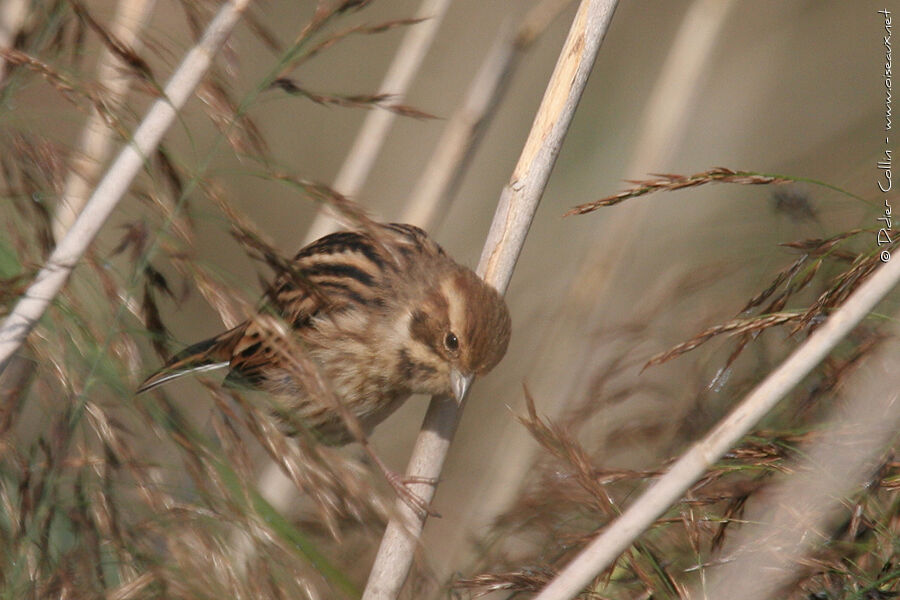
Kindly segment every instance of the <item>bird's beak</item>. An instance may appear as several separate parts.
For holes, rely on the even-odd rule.
[[[450,374],[450,382],[452,391],[457,403],[461,402],[464,395],[472,380],[472,375],[465,375],[456,369],[451,369]]]

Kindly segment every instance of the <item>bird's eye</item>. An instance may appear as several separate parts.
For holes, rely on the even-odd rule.
[[[457,336],[452,332],[448,332],[445,337],[444,342],[446,349],[452,352],[456,352],[459,347],[459,342]]]

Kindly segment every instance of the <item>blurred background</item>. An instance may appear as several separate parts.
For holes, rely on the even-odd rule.
[[[884,197],[875,188],[884,145],[883,16],[867,2],[677,0],[619,4],[506,295],[515,326],[508,357],[473,388],[433,506],[443,517],[428,522],[408,598],[446,597],[448,581],[513,564],[554,565],[583,540],[575,536],[552,548],[547,539],[565,537],[556,526],[524,531],[523,498],[569,478],[524,427],[526,387],[541,417],[558,423],[582,446],[596,469],[652,473],[699,438],[805,336],[782,328],[762,333],[729,365],[736,341],[721,336],[660,366],[642,368],[651,357],[735,317],[801,255],[782,244],[877,227]],[[115,287],[141,304],[144,260],[166,280],[171,293],[153,292],[169,352],[224,330],[222,318],[175,259],[183,255],[237,299],[253,305],[269,272],[236,242],[214,196],[225,199],[286,257],[302,247],[319,205],[274,173],[332,185],[367,115],[382,108],[324,105],[277,88],[258,89],[314,14],[314,2],[267,2],[251,5],[252,27],[242,22],[219,58],[213,80],[246,116],[236,135],[252,142],[233,143],[214,122],[225,110],[214,94],[192,99],[163,142],[182,185],[176,192],[157,163],[146,170],[96,240],[93,261],[115,281]],[[454,1],[447,11],[402,104],[438,118],[396,117],[364,185],[350,196],[378,220],[402,220],[435,146],[494,44],[542,3],[557,13],[522,54],[457,190],[427,228],[456,260],[475,267],[501,190],[508,183],[578,3]],[[182,475],[177,446],[160,444],[158,431],[143,430],[127,393],[163,361],[151,349],[144,308],[114,311],[102,298],[103,279],[85,266],[77,269],[68,296],[32,339],[36,367],[26,392],[17,393],[8,440],[25,456],[70,399],[89,397],[125,425],[137,455],[155,464],[170,494],[193,502],[196,484]],[[7,63],[0,126],[7,152],[54,157],[31,170],[47,175],[47,185],[35,181],[30,200],[54,216],[63,178],[89,114],[102,38],[83,15],[107,29],[116,20],[116,2],[30,4],[14,47],[46,63],[60,79]],[[142,80],[120,65],[115,72],[132,86],[116,113],[130,132],[179,61],[217,6],[157,0],[133,47],[152,73]],[[296,86],[323,96],[375,94],[407,30],[420,24],[343,37],[287,73]],[[636,198],[586,215],[562,217],[573,206],[610,195],[661,172],[688,175],[719,167],[811,180],[776,187],[713,184]],[[5,279],[41,264],[36,208],[6,201]],[[374,432],[373,444],[389,466],[403,471],[428,401],[416,396]],[[420,6],[413,0],[379,0],[335,17],[316,39],[353,27],[413,18]],[[199,381],[179,381],[166,390],[167,397],[199,430],[211,433],[218,407]],[[361,587],[378,544],[375,530],[325,550]],[[805,310],[841,268],[825,264],[812,283],[787,302],[788,310]],[[95,352],[115,356],[114,373],[96,374],[85,367]],[[255,473],[272,470],[264,449],[250,440],[246,447]],[[875,232],[865,232],[848,239],[848,252],[874,252]],[[91,345],[64,342],[72,328],[106,333]],[[639,582],[599,597],[637,597],[651,585]],[[626,502],[641,481],[637,479],[612,495]],[[17,470],[6,463],[5,484],[10,495]],[[177,234],[183,215],[190,215],[190,237]],[[115,355],[124,338],[133,339],[134,350]],[[7,189],[16,189],[14,169],[6,168]],[[661,597],[682,597],[680,584]],[[77,92],[62,93],[61,80],[71,83]],[[157,248],[134,241],[158,238]],[[107,383],[87,386],[93,375]]]

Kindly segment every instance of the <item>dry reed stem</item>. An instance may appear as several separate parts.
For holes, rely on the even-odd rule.
[[[689,125],[688,114],[708,64],[715,54],[711,50],[718,40],[733,0],[701,0],[692,3],[682,20],[671,46],[663,52],[665,59],[638,121],[639,129],[625,169],[626,177],[636,178],[650,170],[661,170],[669,161]],[[627,258],[639,236],[634,230],[647,221],[637,213],[651,210],[651,203],[631,205],[628,211],[614,211],[603,215],[603,233],[584,254],[560,309],[542,337],[541,348],[566,348],[564,352],[543,352],[525,373],[582,373],[597,361],[593,349],[586,346],[577,347],[586,323],[597,322],[597,314],[609,309],[603,299],[622,268],[631,263]],[[490,495],[481,499],[481,523],[491,522],[491,515],[500,514],[511,503],[521,497],[523,478],[534,462],[535,444],[521,444],[523,448],[496,458],[502,461],[502,467],[494,467]],[[538,397],[552,395],[562,398],[580,398],[589,382],[576,375],[545,377],[536,374],[529,383]],[[513,447],[513,437],[522,435],[521,428],[510,427],[498,435],[497,447]],[[546,411],[563,410],[563,402],[541,407]],[[583,356],[583,364],[573,364],[572,356]]]
[[[836,512],[845,512],[845,499],[871,479],[879,461],[900,427],[900,404],[897,393],[900,383],[900,373],[896,368],[896,359],[900,346],[896,337],[878,350],[852,378],[842,396],[845,400],[833,410],[826,428],[801,447],[793,464],[786,468],[796,476],[782,479],[765,492],[758,505],[750,507],[744,517],[747,523],[726,545],[720,555],[725,563],[710,574],[711,581],[704,597],[749,600],[788,596],[784,588],[801,576],[813,553],[832,540]]]
[[[16,36],[24,23],[28,13],[28,0],[4,0],[0,9],[0,49],[11,49]],[[0,83],[2,83],[6,73],[6,59],[0,55]]]
[[[513,174],[502,192],[477,271],[490,284],[502,292],[506,290],[535,212],[617,4],[616,0],[582,0]],[[397,597],[408,574],[424,521],[402,502],[397,502],[398,515],[388,524],[363,596],[367,600],[393,599]],[[434,397],[430,405],[414,448],[407,471],[408,476],[438,480],[465,401],[458,405],[446,398]],[[426,502],[431,502],[437,484],[411,484],[410,489]]]
[[[393,104],[402,102],[412,81],[423,61],[449,7],[451,0],[423,0],[415,17],[424,21],[410,27],[404,37],[377,93],[390,96]],[[394,112],[386,110],[374,110],[369,112],[346,158],[333,183],[332,189],[345,196],[356,199],[372,168],[388,132],[396,117]],[[308,230],[304,245],[334,231],[336,222],[325,210],[320,210]]]
[[[132,142],[124,147],[94,192],[83,210],[64,238],[59,243],[25,294],[0,326],[0,371],[4,368],[67,281],[68,277],[124,194],[148,157],[152,154],[166,131],[202,79],[250,0],[232,0],[222,7],[198,44],[189,51],[165,88],[163,97],[155,102],[134,134]]]
[[[7,49],[0,47],[0,59],[9,64],[19,66],[38,74],[44,79],[59,93],[67,100],[75,104],[78,99],[86,100],[93,106],[95,110],[107,117],[110,123],[116,122],[103,99],[97,91],[78,83],[69,76],[61,72],[45,62],[31,55],[12,48]]]
[[[443,219],[480,142],[504,96],[522,55],[546,29],[554,19],[573,0],[544,0],[529,11],[513,31],[504,25],[470,85],[462,104],[448,120],[438,143],[407,201],[401,222],[412,223],[429,230],[435,229]]]
[[[54,240],[61,240],[81,210],[88,198],[97,176],[111,153],[114,137],[103,115],[95,110],[90,115],[80,136],[76,151],[73,155],[61,200],[57,206],[52,225]],[[138,50],[140,43],[139,33],[149,18],[156,0],[121,0],[118,5],[111,30],[111,35],[132,51]],[[99,58],[97,69],[97,83],[105,90],[104,99],[113,107],[123,100],[129,89],[133,77],[121,73],[119,67],[120,57],[105,46]]]
[[[537,596],[535,600],[567,600],[575,596],[634,542],[636,538],[685,493],[705,472],[716,461],[777,404],[779,400],[808,374],[830,351],[900,280],[900,261],[894,260],[883,265],[849,297],[845,304],[838,310],[740,403],[737,408],[679,459],[664,476],[648,489],[615,521],[598,536]]]

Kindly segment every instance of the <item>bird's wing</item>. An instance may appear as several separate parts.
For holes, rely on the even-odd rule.
[[[139,387],[135,393],[139,394],[148,391],[156,387],[187,374],[203,372],[227,367],[231,361],[233,347],[243,336],[243,331],[248,323],[244,323],[233,329],[216,336],[192,345],[177,354],[171,359],[159,370],[147,378]]]
[[[341,311],[359,309],[377,311],[385,308],[389,301],[387,296],[395,292],[385,282],[387,273],[409,269],[412,262],[425,256],[443,255],[443,251],[420,229],[411,225],[393,224],[375,225],[368,231],[345,231],[328,235],[302,248],[291,262],[285,264],[266,293],[260,313],[274,318],[302,340],[304,330],[314,326],[314,319]],[[185,374],[225,367],[231,368],[225,383],[256,386],[266,378],[266,369],[283,364],[285,347],[278,335],[273,335],[272,319],[255,317],[229,331],[189,347],[174,357],[159,371],[148,378],[137,391],[141,393]]]
[[[347,311],[378,312],[387,309],[396,290],[391,289],[389,273],[407,270],[416,256],[444,253],[420,228],[401,224],[383,224],[366,231],[347,231],[330,234],[304,247],[275,279],[267,293],[262,311],[274,315],[295,334],[295,338],[304,339],[304,330],[315,326],[316,320]],[[284,365],[286,344],[273,334],[271,320],[251,320],[232,350],[231,371],[225,382],[256,385],[265,378],[265,370],[272,366]]]

